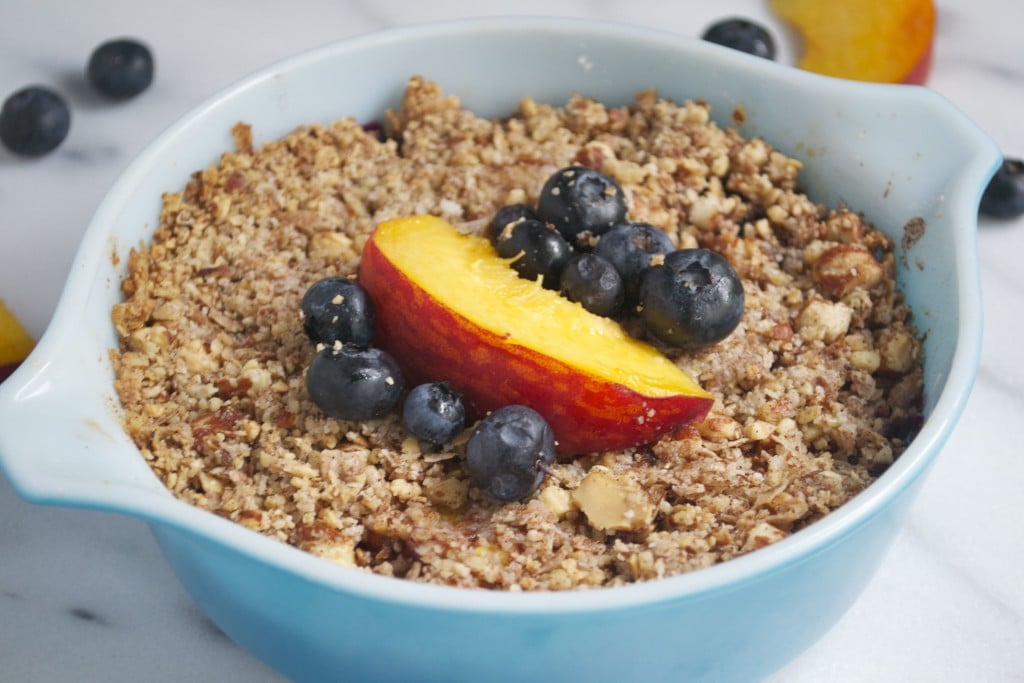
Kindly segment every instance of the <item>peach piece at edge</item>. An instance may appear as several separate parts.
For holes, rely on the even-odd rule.
[[[20,364],[27,357],[34,347],[34,341],[10,310],[6,306],[0,299],[0,382],[7,378]]]
[[[473,419],[508,404],[525,404],[543,415],[555,432],[558,452],[564,455],[627,448],[652,441],[680,425],[705,417],[714,400],[674,363],[652,347],[629,336],[618,323],[595,315],[535,282],[521,279],[482,237],[462,235],[438,217],[420,216],[391,220],[377,227],[364,248],[358,277],[374,302],[377,320],[375,343],[396,357],[410,387],[425,381],[446,381],[461,394]]]
[[[865,2],[861,0],[770,0],[771,9],[781,18],[794,26],[803,38],[803,53],[797,65],[802,69],[836,77],[867,81],[924,85],[930,70],[936,21],[936,11],[933,0],[889,0],[882,2]]]

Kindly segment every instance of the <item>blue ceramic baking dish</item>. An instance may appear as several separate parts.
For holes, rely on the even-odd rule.
[[[194,599],[229,636],[290,677],[300,681],[721,681],[757,679],[777,669],[818,639],[850,607],[881,561],[930,465],[938,455],[965,404],[978,364],[982,314],[975,244],[977,199],[1000,158],[994,144],[948,102],[926,88],[861,84],[828,79],[669,33],[586,21],[521,18],[444,22],[365,36],[308,52],[255,74],[196,108],[152,143],[116,182],[91,221],[51,325],[27,362],[0,388],[0,464],[19,493],[32,502],[111,510],[147,520],[166,557]],[[129,248],[147,239],[159,216],[161,192],[183,186],[192,171],[203,168],[232,146],[229,130],[239,119],[251,123],[259,141],[281,136],[298,125],[347,116],[370,121],[396,101],[413,71],[437,81],[480,115],[508,114],[524,95],[559,104],[576,91],[618,105],[650,86],[675,99],[703,98],[724,124],[738,105],[746,111],[743,133],[760,136],[805,162],[804,185],[816,201],[854,206],[899,243],[906,222],[920,216],[927,229],[901,256],[900,280],[925,338],[926,420],[909,449],[878,481],[839,510],[779,543],[720,565],[681,576],[613,589],[536,594],[488,592],[416,584],[332,564],[178,501],[166,491],[122,430],[107,352],[117,344],[110,317]]]

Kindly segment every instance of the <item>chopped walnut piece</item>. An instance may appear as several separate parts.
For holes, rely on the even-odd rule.
[[[818,299],[808,303],[796,320],[796,329],[803,338],[809,341],[821,340],[827,343],[832,343],[847,333],[852,320],[852,312],[850,308],[841,302],[829,302]]]
[[[325,231],[313,233],[309,242],[309,255],[327,260],[335,260],[345,258],[354,258],[357,253],[354,249],[352,238],[341,233]]]
[[[858,350],[850,352],[850,361],[852,366],[858,369],[869,373],[873,373],[877,371],[881,364],[881,358],[879,352],[875,350]]]
[[[559,517],[563,516],[569,512],[572,508],[572,498],[569,491],[556,485],[547,485],[538,493],[537,498],[555,515]]]
[[[898,329],[883,334],[880,344],[880,367],[885,372],[901,374],[908,372],[914,365],[917,359],[918,351],[918,342],[906,329]]]
[[[883,273],[882,268],[870,251],[861,246],[852,244],[839,244],[830,248],[819,256],[814,265],[814,276],[821,288],[834,297],[841,298],[857,288],[869,289],[880,283]]]
[[[573,500],[585,514],[591,526],[598,530],[607,531],[617,531],[641,529],[647,525],[654,513],[654,508],[647,493],[634,481],[621,475],[611,474],[607,468],[596,466],[591,469],[571,495]]]
[[[753,528],[749,532],[742,549],[746,552],[764,547],[779,540],[786,537],[786,533],[768,522],[760,522]]]

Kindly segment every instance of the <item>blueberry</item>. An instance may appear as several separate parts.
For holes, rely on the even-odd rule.
[[[587,310],[594,314],[609,317],[613,316],[622,308],[624,301],[624,289],[621,277],[616,269],[609,261],[594,253],[574,254],[564,268],[560,280],[560,288],[563,295],[568,299],[579,303]]]
[[[374,348],[367,348],[346,344],[324,347],[314,358],[307,372],[307,388],[312,401],[328,416],[344,420],[367,420],[381,417],[390,411],[398,404],[404,384],[398,365],[387,352]]]
[[[57,93],[47,88],[39,86],[29,86],[13,93],[4,102],[0,114],[0,140],[10,151],[23,156],[40,156],[50,152],[61,144],[69,132],[71,119],[70,111],[64,99]]]
[[[418,438],[436,446],[449,442],[462,430],[465,424],[465,410],[459,394],[451,390],[446,382],[419,384],[408,393],[403,406],[403,420],[410,432]]]
[[[627,300],[630,304],[634,303],[643,271],[649,267],[654,256],[667,254],[676,248],[664,230],[646,223],[625,222],[617,225],[600,238],[593,252],[611,263],[619,273],[625,287]]]
[[[665,257],[663,264],[653,266],[645,272],[640,289],[640,316],[648,332],[668,345],[684,349],[694,349],[713,344],[727,337],[738,325],[744,309],[744,293],[741,280],[736,272],[725,258],[714,252],[704,249],[685,249],[672,252]]]
[[[88,81],[103,95],[116,99],[124,99],[132,97],[147,89],[153,80],[154,70],[154,63],[151,51],[144,45],[132,39],[117,39],[100,44],[90,56],[86,73]]]
[[[524,203],[514,203],[498,209],[489,225],[488,236],[491,243],[496,246],[498,238],[506,226],[520,221],[524,219],[535,219],[536,215],[532,207]]]
[[[773,38],[765,27],[749,20],[737,17],[719,21],[708,27],[702,36],[704,40],[774,61],[776,50]]]
[[[387,132],[384,125],[381,121],[374,119],[362,124],[362,128],[365,132],[373,134],[379,142],[385,142],[387,139]]]
[[[504,258],[514,259],[511,264],[521,277],[532,280],[541,277],[543,286],[550,289],[556,289],[561,271],[571,255],[571,248],[564,238],[555,230],[539,220],[526,219],[506,226],[498,237],[495,246],[498,254]]]
[[[365,346],[372,344],[375,317],[373,305],[366,290],[355,281],[339,277],[327,277],[313,284],[304,294],[301,305],[304,331],[313,343],[332,344],[337,341]]]
[[[538,489],[555,457],[554,435],[548,423],[535,411],[523,405],[509,405],[496,410],[482,420],[474,430],[467,444],[467,466],[471,478],[487,495],[500,501],[523,500]]]
[[[1005,159],[990,181],[981,199],[980,211],[987,216],[1004,219],[1010,219],[1024,214],[1024,160],[1018,159]]]
[[[602,234],[624,219],[626,212],[625,195],[621,187],[611,178],[593,169],[580,166],[570,166],[555,173],[545,182],[538,199],[537,214],[540,219],[553,225],[571,245],[577,246],[589,235],[596,236]]]

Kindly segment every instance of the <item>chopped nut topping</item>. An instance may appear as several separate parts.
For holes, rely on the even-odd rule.
[[[620,476],[613,475],[604,467],[596,466],[591,469],[571,495],[573,501],[583,511],[592,527],[602,531],[619,531],[640,529],[646,527],[655,511],[646,492],[633,480]]]
[[[902,374],[908,372],[914,365],[917,359],[919,343],[906,329],[898,329],[884,334],[880,349],[880,368],[886,372]]]
[[[814,300],[807,305],[798,317],[796,323],[796,329],[803,338],[809,341],[822,340],[828,343],[832,343],[847,333],[852,321],[852,310],[843,303]]]
[[[164,195],[160,220],[150,245],[131,251],[112,318],[121,344],[111,354],[126,429],[151,468],[177,498],[339,564],[434,584],[514,590],[554,590],[619,585],[698,569],[761,548],[819,519],[857,494],[900,455],[921,419],[922,348],[893,280],[893,242],[850,210],[821,208],[799,192],[799,161],[714,123],[705,102],[670,102],[647,89],[631,105],[610,107],[580,96],[559,107],[525,98],[511,115],[493,120],[476,117],[429,80],[411,78],[399,107],[382,115],[387,139],[349,119],[305,126],[257,148],[244,122],[231,129],[236,148]],[[600,169],[622,183],[631,220],[663,227],[679,248],[712,248],[727,257],[745,281],[746,309],[737,332],[704,352],[668,353],[716,399],[705,421],[680,428],[653,445],[556,461],[538,493],[529,500],[499,506],[469,483],[464,461],[471,426],[442,449],[419,444],[395,413],[363,424],[338,421],[321,415],[307,395],[304,370],[318,351],[303,334],[299,303],[306,288],[324,276],[354,277],[366,239],[377,222],[420,213],[449,216],[461,233],[482,233],[503,204],[532,203],[552,171],[575,163]]]
[[[828,249],[816,261],[814,267],[814,277],[826,292],[837,298],[841,298],[857,288],[869,289],[877,285],[881,280],[883,273],[881,266],[870,252],[862,246],[849,244],[839,244]]]

